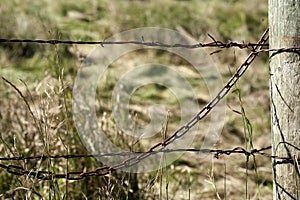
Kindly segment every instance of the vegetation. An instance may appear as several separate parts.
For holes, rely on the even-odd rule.
[[[112,1],[106,0],[84,1],[54,1],[46,0],[34,1],[2,0],[0,8],[0,38],[40,39],[53,39],[87,41],[101,41],[121,31],[143,27],[161,27],[177,30],[192,37],[200,42],[211,41],[207,33],[222,41],[255,42],[267,26],[267,1],[256,0],[250,1],[237,0],[223,1],[216,0],[166,1]],[[79,138],[72,116],[72,91],[76,75],[84,59],[95,46],[91,45],[50,45],[26,43],[0,43],[0,69],[1,76],[13,83],[24,96],[24,100],[16,90],[4,81],[0,81],[0,147],[1,157],[44,155],[77,154],[90,154]],[[0,168],[0,194],[3,199],[13,196],[18,199],[30,198],[59,199],[215,199],[239,199],[243,197],[251,199],[268,199],[272,197],[271,160],[264,157],[248,158],[242,155],[221,156],[218,160],[212,155],[203,160],[195,153],[186,153],[170,165],[157,171],[137,174],[118,171],[107,176],[86,178],[78,181],[55,180],[43,181],[30,177],[12,175]],[[213,148],[224,149],[237,147],[258,148],[271,145],[270,132],[267,55],[261,55],[226,99],[227,110],[226,122],[219,141]],[[191,84],[197,95],[199,108],[209,101],[209,94],[201,77],[184,61],[165,52],[145,50],[131,53],[122,57],[111,65],[104,75],[97,89],[96,106],[98,119],[103,129],[115,144],[121,145],[122,149],[138,151],[147,149],[141,145],[134,145],[136,139],[125,135],[116,125],[112,113],[111,99],[113,89],[120,76],[136,66],[147,63],[160,63],[178,69]],[[165,134],[169,135],[179,126],[180,106],[172,93],[166,88],[153,84],[137,90],[131,99],[131,114],[138,124],[145,125],[149,120],[144,110],[154,104],[167,104],[170,115],[167,123],[162,122],[166,127]],[[73,171],[90,171],[102,165],[93,158],[32,160],[28,161],[1,161],[4,165],[13,164],[29,169],[47,170],[62,173]],[[250,51],[231,48],[212,55],[212,58],[219,69],[225,82],[244,59]],[[200,147],[203,135],[194,140],[200,142],[191,147]],[[210,120],[204,120],[199,127],[206,127]],[[206,49],[209,54],[217,49]],[[162,135],[155,140],[163,140]],[[147,147],[152,144],[143,144]]]

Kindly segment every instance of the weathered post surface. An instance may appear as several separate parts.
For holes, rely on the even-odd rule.
[[[300,69],[300,53],[279,53],[272,56],[272,52],[270,52],[270,85],[272,134],[273,155],[288,157],[294,160],[289,163],[283,162],[279,159],[273,159],[272,163],[273,171],[273,199],[300,199],[300,185],[299,164],[296,160],[300,158]],[[300,42],[299,30],[300,24],[300,0],[269,0],[269,6],[270,48],[283,48],[300,47]]]

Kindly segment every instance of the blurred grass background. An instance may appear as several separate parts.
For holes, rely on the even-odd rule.
[[[168,28],[182,32],[201,42],[211,41],[207,33],[222,41],[256,42],[268,25],[267,18],[267,1],[255,0],[251,1],[241,0],[222,1],[218,0],[186,1],[175,0],[157,1],[132,1],[86,0],[80,1],[20,0],[2,0],[0,7],[0,38],[80,40],[101,41],[119,32],[139,27],[157,27]],[[0,74],[16,85],[25,96],[35,116],[30,115],[25,103],[13,88],[9,87],[4,81],[0,81],[0,147],[1,157],[64,154],[76,154],[89,153],[82,144],[72,120],[72,87],[81,62],[95,46],[91,45],[49,45],[22,43],[15,44],[1,43],[0,48]],[[252,159],[247,163],[244,155],[222,156],[219,160],[212,157],[200,160],[196,154],[186,153],[178,160],[168,167],[149,174],[131,174],[118,172],[108,176],[87,178],[83,180],[68,182],[64,180],[41,181],[31,177],[13,176],[4,170],[0,170],[0,194],[3,199],[14,196],[18,199],[30,198],[35,199],[42,197],[46,199],[167,199],[260,199],[271,199],[272,194],[271,164],[269,159],[258,157],[255,164]],[[268,84],[268,64],[267,55],[260,55],[237,85],[233,93],[229,94],[226,99],[227,109],[226,123],[223,129],[222,135],[215,147],[221,149],[243,146],[251,139],[255,149],[270,145],[270,130]],[[118,130],[111,115],[111,97],[112,89],[120,76],[129,69],[140,63],[160,63],[172,66],[182,71],[196,91],[200,108],[209,100],[209,96],[201,88],[201,77],[197,77],[186,63],[178,59],[171,59],[172,54],[144,51],[123,57],[111,66],[105,75],[105,84],[98,88],[97,104],[98,116],[104,130],[110,135],[118,134],[126,143],[116,139],[124,149],[130,150],[132,141]],[[150,85],[135,94],[131,103],[137,105],[132,112],[141,117],[139,123],[147,123],[147,118],[142,111],[151,104],[163,103],[168,105],[171,113],[170,133],[178,126],[178,106],[171,93],[165,88]],[[28,169],[49,170],[64,173],[68,171],[89,171],[100,165],[95,159],[75,159],[63,160],[47,160],[3,162],[5,164],[16,164]],[[212,58],[220,70],[225,82],[233,71],[243,62],[249,51],[230,48],[213,55]],[[243,116],[233,111],[241,111],[242,106],[251,125],[253,133],[252,139],[248,137]],[[216,49],[205,49],[209,53]],[[19,79],[26,82],[25,86]],[[209,121],[204,121],[203,126]]]

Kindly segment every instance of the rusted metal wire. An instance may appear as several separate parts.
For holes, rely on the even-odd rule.
[[[31,39],[16,39],[0,38],[0,45],[6,43],[25,43],[44,44],[57,45],[61,44],[68,45],[86,45],[84,44],[93,45],[99,45],[103,47],[107,45],[127,45],[131,44],[152,47],[175,48],[185,48],[189,49],[204,48],[210,47],[211,48],[217,48],[221,49],[230,48],[248,49],[252,51],[265,52],[273,52],[271,56],[272,57],[277,54],[285,52],[294,53],[300,54],[300,47],[271,49],[268,49],[269,45],[267,42],[262,44],[258,43],[244,42],[236,42],[232,41],[224,42],[216,39],[210,34],[208,34],[212,41],[212,42],[201,43],[201,42],[193,44],[182,44],[178,43],[174,44],[169,44],[156,41],[145,41],[145,38],[142,36],[140,41],[136,40],[128,41],[85,41],[63,40],[59,40],[51,39],[53,40]],[[211,55],[219,52],[222,50],[218,50],[211,53]],[[264,49],[257,50],[255,47],[263,47]]]
[[[247,48],[252,49],[257,46],[269,47],[268,46],[270,45],[266,44],[250,43],[240,42],[242,43],[230,41],[226,42],[218,41],[209,34],[208,33],[209,37],[214,41],[206,43],[186,44],[168,44],[156,41],[153,41],[147,42],[143,36],[141,40],[141,41],[134,40],[132,41],[83,41],[61,40],[51,40],[29,39],[10,39],[0,38],[0,44],[3,43],[25,43],[48,44],[54,45],[63,44],[70,45],[75,44],[79,45],[86,44],[95,45],[99,45],[103,47],[106,45],[126,45],[130,44],[154,47],[177,48],[188,48],[192,49],[195,48],[212,47],[227,48],[236,47],[242,49]]]
[[[0,168],[5,169],[8,173],[19,176],[29,176],[37,179],[46,180],[57,179],[78,180],[82,179],[86,177],[95,176],[103,176],[112,172],[117,169],[107,166],[103,166],[89,172],[77,171],[68,172],[64,174],[62,173],[55,173],[50,171],[30,170],[24,168],[20,166],[14,165],[8,165],[0,164]],[[221,155],[242,154],[246,156],[252,156],[259,155],[279,160],[286,163],[293,163],[296,161],[291,158],[285,157],[273,156],[265,152],[266,150],[270,150],[272,146],[268,146],[263,148],[257,149],[252,149],[251,151],[247,151],[245,148],[239,147],[224,150],[220,149],[196,149],[192,148],[188,149],[165,149],[157,151],[152,151],[149,156],[160,153],[185,152],[189,152],[210,154],[214,154],[215,158],[219,159]],[[60,158],[65,159],[92,158],[90,157],[108,157],[124,155],[140,154],[144,152],[122,152],[120,153],[111,153],[91,155],[61,155],[47,156],[43,155],[39,156],[30,156],[26,157],[21,156],[15,157],[4,157],[0,158],[1,161],[7,161],[43,159],[56,159]],[[300,163],[300,158],[296,162]]]

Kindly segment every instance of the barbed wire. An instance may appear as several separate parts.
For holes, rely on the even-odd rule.
[[[208,33],[209,37],[214,41],[212,42],[205,43],[187,44],[169,44],[156,41],[154,41],[146,42],[143,36],[141,37],[141,41],[134,40],[130,41],[83,41],[61,40],[51,40],[29,39],[8,39],[0,38],[0,44],[3,43],[25,43],[48,44],[54,45],[61,44],[65,44],[69,45],[74,44],[80,45],[84,44],[99,45],[103,47],[105,46],[103,45],[126,45],[131,44],[147,46],[152,47],[178,48],[188,48],[192,49],[195,48],[212,47],[227,48],[236,47],[241,49],[248,48],[252,48],[258,46],[268,47],[270,45],[266,44],[249,43],[241,42],[242,43],[230,41],[226,42],[218,41],[212,36]]]
[[[268,49],[269,45],[268,43],[261,44],[257,43],[245,42],[244,41],[240,42],[235,42],[231,41],[225,42],[217,40],[210,34],[207,35],[212,39],[212,42],[202,43],[201,42],[194,44],[182,44],[178,43],[174,44],[169,44],[156,41],[145,41],[145,38],[142,36],[140,41],[136,40],[128,41],[85,41],[63,40],[53,40],[31,39],[14,39],[0,38],[0,45],[3,43],[26,43],[45,44],[56,45],[60,44],[71,45],[99,45],[103,47],[106,45],[130,45],[128,44],[140,45],[150,47],[175,48],[185,48],[189,49],[204,48],[218,48],[222,49],[227,48],[233,48],[233,47],[241,49],[248,49],[255,52],[255,47],[265,47],[258,52],[273,52],[270,58],[277,54],[285,52],[294,53],[300,55],[300,47]],[[217,50],[209,54],[211,55],[219,52],[222,50]]]
[[[257,44],[257,46],[253,47],[253,51],[248,56],[244,62],[237,70],[235,74],[231,77],[227,83],[211,101],[204,107],[190,120],[184,125],[177,129],[172,135],[167,138],[162,142],[156,144],[149,149],[149,150],[138,155],[133,156],[126,159],[122,162],[113,166],[109,166],[97,168],[94,170],[89,172],[85,172],[84,175],[80,173],[80,176],[104,175],[111,171],[117,170],[118,169],[127,168],[137,164],[151,155],[155,152],[165,150],[169,144],[180,138],[190,131],[190,129],[196,125],[200,121],[207,116],[210,112],[226,95],[244,73],[259,53],[257,51],[262,49],[263,45],[268,41],[268,28],[263,34]],[[2,167],[7,169],[8,172],[18,174],[24,174],[24,169],[20,169],[20,167],[2,166]],[[41,173],[35,173],[36,176],[41,176]],[[12,171],[12,168],[18,171],[18,172]],[[67,179],[66,175],[63,176]],[[61,175],[57,177],[62,177]]]
[[[91,154],[77,154],[55,155],[46,155],[28,156],[24,156],[4,157],[0,157],[0,161],[12,161],[33,160],[59,159],[61,158],[63,159],[67,159],[88,158],[113,157],[116,156],[125,156],[144,153],[146,152],[137,151],[131,152],[133,151],[128,151],[126,152],[113,153]],[[215,149],[202,149],[190,148],[186,149],[182,148],[178,149],[163,149],[156,151],[150,152],[154,154],[161,153],[183,152],[188,152],[209,153],[215,153],[215,157],[218,158],[222,154],[231,155],[229,154],[237,153],[241,153],[247,155],[251,155],[258,154],[263,155],[267,157],[273,158],[284,159],[288,160],[290,158],[287,158],[275,156],[269,155],[271,154],[262,153],[263,151],[271,149],[271,146],[267,146],[260,149],[255,149],[250,152],[247,152],[244,148],[240,147],[237,147],[229,150]]]
[[[183,152],[214,153],[216,158],[219,158],[222,154],[229,155],[234,153],[243,154],[247,156],[254,156],[256,154],[275,159],[281,159],[283,162],[292,163],[296,162],[292,158],[275,156],[266,153],[263,151],[270,149],[271,146],[260,149],[255,149],[248,151],[240,146],[230,150],[204,149],[169,149],[166,147],[189,132],[191,128],[208,115],[213,108],[221,101],[245,72],[258,55],[259,53],[266,52],[274,52],[272,55],[283,52],[290,52],[299,54],[299,48],[263,49],[263,47],[268,47],[268,28],[262,35],[257,43],[246,43],[228,42],[226,43],[215,40],[210,34],[209,37],[214,41],[209,43],[201,43],[192,45],[180,44],[167,44],[156,42],[145,42],[143,37],[141,41],[108,42],[108,41],[99,42],[77,41],[47,40],[36,40],[4,39],[0,39],[0,43],[45,43],[54,45],[59,44],[96,44],[104,47],[104,45],[127,44],[132,44],[148,46],[156,46],[170,48],[175,48],[179,47],[184,48],[194,48],[211,47],[228,48],[232,47],[247,48],[251,50],[251,52],[227,83],[211,101],[204,107],[189,121],[184,125],[177,129],[172,135],[161,142],[156,144],[146,151],[144,152],[126,152],[91,155],[62,155],[46,156],[42,155],[25,157],[0,158],[0,161],[25,160],[38,159],[56,159],[61,158],[65,159],[76,158],[104,157],[115,156],[131,156],[122,162],[112,166],[103,166],[87,172],[68,172],[64,174],[60,174],[48,171],[27,170],[21,166],[0,164],[0,168],[6,169],[8,173],[16,175],[23,175],[35,177],[35,178],[44,180],[59,179],[77,180],[92,176],[103,176],[119,169],[127,168],[136,165],[143,160],[154,154],[162,153]]]
[[[29,170],[23,167],[15,165],[8,165],[0,164],[0,168],[5,169],[9,173],[14,175],[23,176],[23,175],[32,177],[43,180],[61,179],[74,180],[78,180],[82,179],[86,177],[95,176],[103,176],[108,174],[116,170],[107,166],[103,166],[94,171],[90,172],[79,171],[75,171],[64,173],[56,173],[49,171],[45,171],[33,169]],[[215,158],[219,159],[221,155],[242,154],[249,157],[250,156],[261,155],[269,158],[278,159],[286,163],[293,163],[297,162],[300,163],[300,158],[296,161],[291,158],[276,156],[272,156],[264,151],[271,149],[271,146],[267,146],[259,149],[252,149],[251,151],[247,151],[245,148],[239,147],[234,148],[225,150],[219,149],[197,149],[193,148],[187,149],[163,149],[156,151],[152,151],[151,154],[152,155],[160,153],[185,152],[189,152],[209,154],[214,154]],[[4,157],[0,158],[1,161],[15,161],[39,159],[43,160],[48,159],[56,159],[61,158],[66,159],[87,158],[98,157],[102,157],[123,156],[135,154],[141,154],[145,152],[121,152],[119,153],[94,154],[84,155],[60,155],[48,156],[44,155],[38,156],[30,156],[26,157],[22,156],[7,158],[9,157]],[[101,174],[99,172],[101,168]]]

